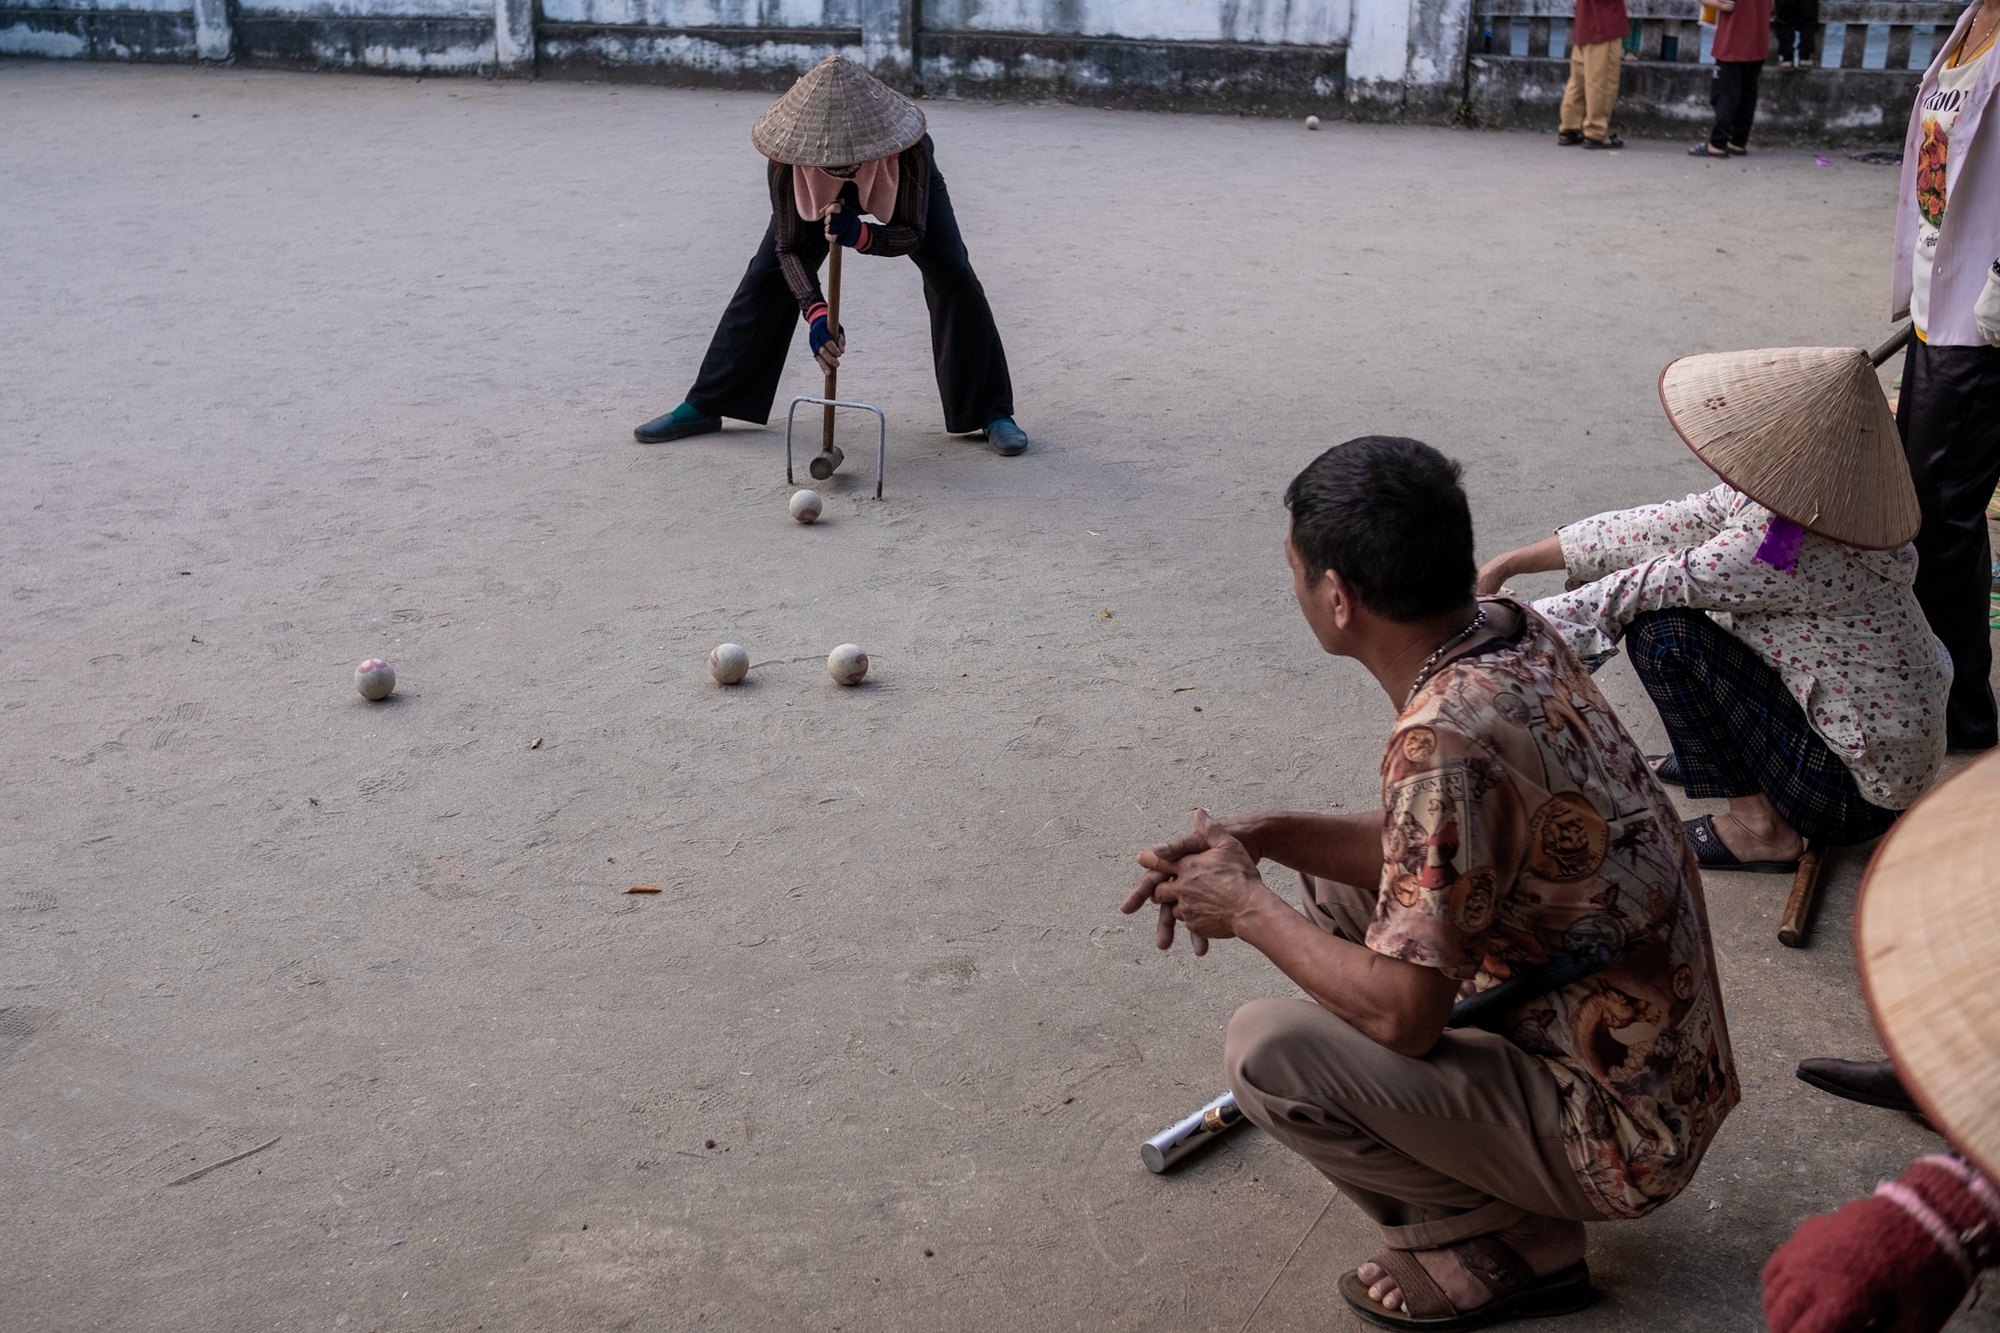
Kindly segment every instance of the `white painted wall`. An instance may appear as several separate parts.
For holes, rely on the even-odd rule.
[[[1156,40],[1331,45],[1348,39],[1350,0],[925,0],[921,22],[926,31],[1021,32],[1043,35],[1078,35]]]

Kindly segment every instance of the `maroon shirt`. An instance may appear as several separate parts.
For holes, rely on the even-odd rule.
[[[1712,50],[1713,58],[1718,62],[1740,63],[1744,62],[1763,63],[1769,55],[1771,38],[1772,0],[1738,0],[1735,10],[1719,14]]]
[[[1571,40],[1574,45],[1587,45],[1626,38],[1630,30],[1630,23],[1622,0],[1576,0]]]

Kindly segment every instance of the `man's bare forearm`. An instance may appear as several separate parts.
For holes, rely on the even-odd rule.
[[[1317,1003],[1380,1045],[1412,1058],[1421,1058],[1433,1048],[1449,1017],[1458,984],[1437,970],[1394,959],[1320,929],[1268,891],[1258,903],[1235,919],[1238,937],[1258,949]]]
[[[1313,876],[1369,888],[1379,883],[1382,865],[1382,825],[1380,813],[1337,815],[1298,811],[1274,811],[1249,814],[1227,821],[1232,830],[1240,828],[1247,844],[1255,848],[1259,856]]]

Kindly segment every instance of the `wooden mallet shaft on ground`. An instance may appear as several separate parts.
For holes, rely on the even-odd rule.
[[[1808,841],[1800,858],[1778,931],[1779,943],[1790,948],[1798,948],[1803,944],[1815,903],[1822,869],[1822,851]]]

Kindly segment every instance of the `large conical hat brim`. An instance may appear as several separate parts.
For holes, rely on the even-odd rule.
[[[1864,877],[1856,913],[1856,956],[1870,1011],[1901,1080],[1934,1124],[1991,1178],[2000,1179],[2000,986],[1995,985],[1995,960],[2000,957],[2000,753],[1991,753],[1967,766],[1924,797],[1900,819],[1875,854]]]
[[[927,129],[924,113],[913,101],[897,93],[856,64],[837,54],[828,56],[801,77],[787,93],[755,122],[750,133],[753,144],[762,155],[783,164],[819,167],[858,165],[898,153],[921,141]]]
[[[1866,353],[1856,348],[1783,348],[1688,356],[1670,363],[1660,375],[1659,393],[1673,427],[1703,462],[1737,490],[1808,530],[1861,549],[1891,549],[1913,540],[1921,523],[1918,502],[1895,422]]]

